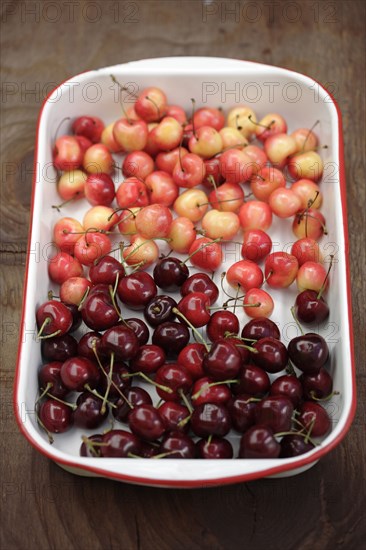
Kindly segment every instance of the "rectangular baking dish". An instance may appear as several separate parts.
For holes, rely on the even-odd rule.
[[[271,476],[281,477],[298,474],[308,469],[340,442],[351,425],[356,406],[352,323],[348,252],[346,198],[341,117],[337,103],[322,86],[307,76],[284,69],[255,63],[221,58],[179,57],[143,60],[87,72],[67,80],[52,92],[43,104],[39,118],[37,131],[30,228],[14,395],[15,414],[21,431],[35,448],[67,470],[80,475],[101,476],[132,483],[170,487],[192,487],[220,485]],[[336,263],[332,271],[328,301],[330,309],[330,320],[318,330],[327,340],[330,350],[334,388],[340,392],[326,406],[333,423],[332,431],[312,452],[296,458],[269,460],[193,460],[99,459],[78,457],[81,431],[77,430],[56,437],[52,446],[37,424],[34,409],[37,392],[37,369],[41,363],[40,344],[36,341],[35,310],[47,298],[47,290],[53,287],[48,278],[47,263],[51,250],[52,227],[59,217],[69,215],[80,219],[87,205],[72,204],[60,214],[50,206],[60,202],[56,189],[56,174],[52,164],[52,146],[58,126],[64,117],[74,118],[83,114],[99,115],[107,125],[121,116],[121,109],[109,74],[114,75],[133,92],[150,85],[157,85],[165,91],[170,101],[183,106],[189,113],[191,108],[190,98],[195,98],[198,106],[223,107],[225,111],[237,104],[249,104],[259,117],[269,112],[277,112],[286,118],[290,132],[299,127],[309,128],[319,119],[316,131],[321,143],[328,146],[322,152],[325,169],[321,185],[324,196],[322,211],[327,221],[328,235],[321,240],[323,255],[336,254]],[[291,287],[286,293],[271,290],[276,306],[272,319],[278,323],[285,345],[297,333],[290,313],[297,291]],[[287,229],[275,221],[270,231],[273,242],[282,247],[294,241],[289,224]],[[225,270],[231,262],[239,259],[237,251],[227,249]],[[70,128],[65,122],[60,133],[67,133]]]

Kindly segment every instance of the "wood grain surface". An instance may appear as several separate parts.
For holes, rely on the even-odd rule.
[[[365,379],[366,367],[365,338],[365,149],[365,4],[362,0],[289,2],[155,1],[34,2],[13,0],[1,2],[1,65],[2,69],[1,126],[1,234],[0,238],[1,310],[1,546],[2,550],[93,549],[153,550],[246,549],[360,549],[366,538],[365,511],[366,444],[365,429]],[[32,163],[37,117],[43,98],[52,87],[70,76],[86,70],[136,59],[171,55],[204,55],[240,58],[274,64],[306,73],[333,90],[343,112],[350,240],[350,254],[358,393],[358,408],[354,424],[344,441],[314,468],[300,476],[281,480],[264,480],[220,488],[196,490],[165,490],[134,486],[101,479],[78,478],[66,473],[33,450],[18,430],[13,416],[11,403],[30,205]]]

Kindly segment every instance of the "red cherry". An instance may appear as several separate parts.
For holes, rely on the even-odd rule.
[[[71,391],[83,391],[87,384],[94,389],[100,380],[100,373],[95,363],[84,357],[80,357],[76,356],[65,361],[62,366],[60,372],[61,379],[64,385]]]
[[[46,430],[52,433],[64,433],[72,427],[73,423],[73,413],[71,407],[53,399],[48,399],[42,402],[38,411],[38,416]]]
[[[72,314],[65,304],[52,300],[51,300],[41,305],[37,310],[36,315],[37,325],[40,332],[40,336],[61,336],[67,333],[71,329],[73,321]]]
[[[178,303],[177,308],[191,324],[195,327],[201,327],[207,325],[210,318],[209,304],[210,306],[209,298],[203,293],[196,292],[188,294],[181,299]]]

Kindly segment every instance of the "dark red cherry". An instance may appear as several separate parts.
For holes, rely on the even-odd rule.
[[[319,437],[325,435],[330,429],[331,425],[331,421],[329,416],[326,410],[319,404],[312,401],[306,401],[302,403],[299,409],[300,414],[298,415],[297,419],[306,429],[310,431],[310,436],[315,437]]]
[[[234,394],[246,393],[255,397],[262,397],[269,392],[271,383],[268,374],[261,368],[252,364],[245,364],[241,371],[239,379],[239,384],[232,385],[232,390]]]
[[[108,353],[103,348],[101,343],[102,335],[94,331],[90,331],[92,332],[88,332],[81,337],[77,346],[77,354],[84,357],[94,361],[97,360],[93,349],[95,347],[98,357],[102,359],[108,356]]]
[[[228,336],[230,337],[225,337],[225,340],[234,345],[241,355],[242,361],[242,363],[249,363],[251,355],[249,350],[244,346],[247,346],[251,344],[249,343],[244,341],[239,338]]]
[[[112,383],[109,389],[109,399],[119,398],[121,393],[125,393],[127,389],[131,386],[132,381],[131,377],[127,377],[129,371],[126,364],[122,362],[114,361],[112,369]],[[102,373],[98,386],[98,390],[100,394],[105,395],[108,388],[109,382],[109,375],[111,368],[111,363],[104,363],[103,366],[106,374]]]
[[[117,324],[119,320],[119,316],[110,298],[100,291],[93,293],[94,292],[89,293],[82,306],[81,312],[84,323],[91,329],[94,331],[103,331]]]
[[[241,334],[242,338],[257,340],[269,337],[273,338],[280,339],[280,333],[278,327],[274,322],[269,319],[265,318],[257,318],[249,321],[244,327]]]
[[[190,415],[189,410],[183,405],[174,401],[164,401],[160,406],[158,410],[163,421],[167,431],[180,431],[187,432],[189,428],[189,421],[185,421]]]
[[[297,296],[295,303],[295,315],[303,324],[312,324],[314,323],[319,324],[326,320],[329,316],[329,306],[322,296],[318,299],[318,292],[311,290],[305,290]]]
[[[87,429],[93,429],[100,426],[108,416],[108,404],[105,408],[104,414],[101,411],[103,403],[101,399],[89,392],[85,392],[80,394],[76,402],[77,407],[74,412],[74,423],[76,427]]]
[[[127,391],[123,392],[125,399],[121,396],[116,403],[116,408],[112,408],[112,412],[115,419],[121,422],[127,422],[128,416],[131,411],[133,407],[145,404],[152,405],[152,401],[151,397],[147,391],[140,387],[136,386],[131,386]]]
[[[103,283],[99,283],[94,285],[90,288],[88,295],[89,296],[93,294],[101,294],[106,297],[110,302],[111,298],[111,294],[110,285]]]
[[[65,304],[67,303],[63,304],[67,307],[72,315],[72,324],[69,332],[73,332],[77,330],[81,325],[82,321],[82,317],[81,313],[78,308],[79,307],[74,304]]]
[[[288,434],[282,438],[280,443],[281,449],[279,457],[282,458],[288,458],[298,456],[307,453],[315,448],[313,444],[309,441],[306,441],[305,437],[295,434]]]
[[[243,433],[249,429],[255,422],[255,411],[257,403],[253,399],[251,395],[245,394],[241,394],[232,399],[228,404],[228,409],[231,419],[232,423],[232,427],[238,432]]]
[[[166,360],[166,356],[164,350],[158,346],[151,344],[146,344],[148,345],[141,346],[136,356],[131,360],[130,365],[132,372],[142,372],[146,374],[154,373],[164,364]]]
[[[275,438],[273,432],[270,427],[255,425],[248,429],[243,435],[240,442],[239,458],[254,459],[265,459],[278,458],[281,450],[280,444],[278,442]]]
[[[102,442],[102,434],[95,434],[88,437],[86,441],[81,444],[79,452],[80,456],[97,458],[101,456],[100,446],[97,444]],[[93,443],[96,444],[97,445],[93,445]]]
[[[125,272],[123,265],[119,261],[113,257],[108,255],[102,257],[97,264],[90,267],[89,273],[89,277],[91,281],[94,285],[99,284],[114,285],[116,281],[117,275],[120,279],[124,276]]]
[[[178,431],[174,431],[167,434],[163,439],[159,449],[159,453],[163,454],[167,454],[166,458],[175,458],[173,459],[182,458],[195,458],[195,445],[191,438],[187,435]]]
[[[142,448],[140,440],[137,436],[129,432],[122,430],[111,430],[103,435],[102,442],[104,445],[100,447],[102,457],[127,457],[131,455],[135,455],[140,456],[141,454]]]
[[[165,433],[165,425],[161,417],[158,409],[151,405],[145,404],[134,407],[132,411],[129,413],[128,420],[131,431],[136,435],[141,438],[148,441],[154,441],[160,438]]]
[[[178,303],[177,308],[192,325],[197,328],[207,325],[210,318],[210,314],[209,307],[210,304],[209,299],[204,293],[191,293],[183,297]],[[181,317],[180,320],[184,323]]]
[[[225,310],[214,312],[209,321],[207,325],[207,335],[210,340],[214,342],[220,339],[225,338],[229,335],[237,335],[239,331],[240,327],[238,318],[233,312]]]
[[[214,435],[222,437],[228,433],[231,427],[231,421],[229,413],[226,407],[222,404],[204,403],[196,407],[192,413],[191,422],[191,427],[193,432],[198,436],[202,438],[205,438],[211,435]]]
[[[188,371],[183,366],[176,363],[169,363],[171,364],[166,364],[159,368],[156,374],[155,381],[160,385],[168,388],[172,391],[165,391],[164,389],[157,387],[156,390],[159,396],[166,401],[180,401],[182,393],[187,394],[191,389],[193,381]]]
[[[192,403],[194,407],[204,403],[209,403],[224,404],[228,403],[231,398],[231,393],[230,388],[225,383],[219,384],[212,379],[208,377],[203,377],[195,381],[191,393],[191,397]]]
[[[204,358],[203,363],[203,369],[207,375],[211,377],[215,380],[227,380],[236,378],[239,374],[242,365],[241,356],[236,347],[225,340],[219,340],[214,342],[209,351]]]
[[[44,364],[40,369],[38,376],[41,390],[45,390],[48,384],[52,384],[51,388],[49,389],[48,393],[55,397],[63,399],[69,392],[68,388],[62,382],[60,373],[61,369],[63,363],[58,361],[48,363]]]
[[[117,325],[107,330],[102,337],[102,344],[103,348],[115,354],[115,357],[123,361],[127,361],[133,358],[137,354],[139,347],[138,339],[133,331],[124,325]]]
[[[198,458],[207,459],[229,459],[233,458],[233,449],[231,443],[226,439],[217,437],[212,437],[210,440],[202,439],[196,442],[196,450]]]
[[[127,324],[130,329],[134,332],[137,338],[139,346],[143,346],[148,342],[150,335],[149,329],[142,319],[136,318],[129,318],[125,320],[125,324]]]
[[[172,297],[165,295],[156,295],[145,307],[144,312],[144,316],[146,320],[150,325],[150,326],[155,327],[164,322],[173,321],[175,320],[176,316],[173,312],[173,308],[177,307],[177,303]]]
[[[184,347],[179,354],[177,362],[185,367],[189,372],[193,380],[196,380],[204,376],[204,372],[202,367],[203,359],[206,353],[206,349],[204,345],[199,343],[192,343]]]
[[[288,431],[291,429],[292,419],[292,415],[294,411],[294,407],[289,398],[281,395],[276,395],[265,398],[258,402],[255,411],[255,416],[256,424],[265,425],[270,427],[274,433]]]
[[[298,369],[307,374],[314,374],[318,373],[320,369],[327,361],[329,354],[329,350],[326,342],[324,338],[318,334],[314,333],[307,333],[307,334],[296,337],[291,340],[288,346],[288,354],[292,362]]]
[[[98,384],[100,377],[100,372],[95,363],[84,357],[80,357],[76,356],[65,361],[62,366],[60,372],[62,383],[70,390],[82,392],[87,384],[92,388],[95,388]]]
[[[216,302],[219,295],[219,289],[210,277],[205,273],[197,273],[190,276],[184,283],[181,287],[180,292],[183,297],[193,292],[197,292],[205,294],[209,299],[210,305]]]
[[[154,331],[152,338],[152,343],[163,348],[167,355],[176,355],[188,344],[190,336],[189,330],[186,325],[175,322],[167,322],[158,326]]]
[[[288,360],[288,355],[287,350],[284,344],[275,338],[267,337],[259,340],[252,345],[257,351],[257,353],[252,352],[252,358],[256,365],[262,368],[269,373],[276,373],[282,371],[287,366]]]
[[[158,444],[150,443],[142,440],[141,445],[142,449],[141,450],[141,457],[144,458],[152,458],[158,455],[159,455],[159,446],[156,445]]]
[[[172,257],[166,257],[159,260],[155,266],[153,273],[153,277],[157,286],[167,291],[174,291],[181,287],[181,285],[185,282],[189,275],[189,271],[186,265],[180,259]]]
[[[318,373],[314,374],[302,374],[299,379],[302,385],[305,400],[310,400],[323,399],[327,397],[331,394],[333,387],[333,381],[331,376],[325,368],[321,367]]]
[[[284,375],[279,377],[273,381],[270,390],[270,396],[283,395],[289,398],[295,408],[297,407],[300,402],[302,398],[303,390],[302,385],[299,379],[294,375]]]
[[[157,293],[157,288],[153,278],[147,272],[137,272],[130,275],[123,277],[119,282],[117,289],[117,293],[122,303],[133,309],[143,309],[147,304]]]
[[[63,362],[67,359],[76,355],[77,355],[78,345],[76,340],[73,336],[69,334],[64,334],[66,335],[46,339],[42,340],[41,345],[41,350],[43,359],[47,361],[58,361]]]
[[[72,408],[65,404],[53,399],[44,400],[39,407],[38,416],[46,430],[52,433],[64,433],[73,426],[73,413]]]
[[[37,309],[36,315],[37,325],[42,336],[61,336],[65,334],[70,330],[73,323],[73,318],[69,309],[62,303],[55,300],[51,300],[44,303]]]

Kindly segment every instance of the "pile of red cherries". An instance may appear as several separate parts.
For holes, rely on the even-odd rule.
[[[37,309],[36,317],[43,361],[38,373],[40,394],[36,404],[38,422],[53,442],[53,434],[62,434],[74,426],[84,431],[79,454],[89,457],[174,458],[283,458],[297,456],[312,450],[332,426],[323,402],[334,396],[327,343],[319,333],[302,331],[285,346],[277,326],[270,318],[275,305],[269,290],[287,288],[295,282],[299,291],[292,311],[297,323],[319,326],[330,314],[323,294],[327,291],[329,270],[325,270],[318,241],[326,231],[320,186],[323,166],[314,129],[299,129],[288,135],[286,122],[280,114],[268,114],[258,121],[252,108],[238,105],[225,115],[221,109],[193,106],[190,119],[180,106],[168,104],[165,93],[155,86],[142,90],[127,110],[121,101],[124,116],[107,126],[96,116],[81,116],[72,122],[72,135],[58,136],[53,149],[54,166],[59,173],[57,190],[64,203],[55,207],[59,212],[75,201],[91,205],[81,221],[71,217],[60,217],[53,227],[53,241],[58,250],[49,263],[49,277],[60,289]],[[269,231],[273,216],[291,219],[295,239],[290,252],[273,252]],[[231,264],[226,273],[218,271],[223,261],[226,244],[239,243],[242,259]],[[241,325],[236,311],[245,312],[249,320]],[[234,439],[239,439],[239,450],[232,448]],[[113,78],[123,97],[124,88]],[[225,302],[216,305],[222,294]]]

